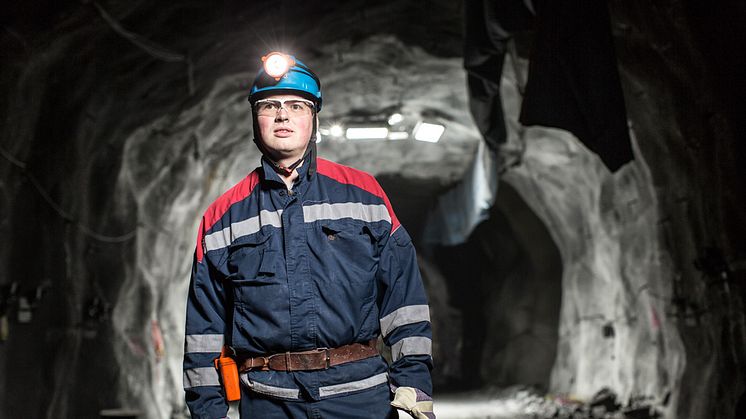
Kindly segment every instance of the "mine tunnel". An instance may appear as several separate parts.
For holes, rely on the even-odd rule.
[[[460,1],[237,2],[82,0],[78,2],[34,1],[5,6],[2,16],[0,84],[0,233],[0,417],[65,418],[134,417],[151,419],[190,417],[184,394],[185,311],[200,218],[211,203],[260,164],[248,96],[263,55],[278,50],[300,57],[321,79],[324,104],[318,115],[317,156],[373,174],[385,192],[411,239],[429,304],[432,341],[434,413],[440,418],[746,418],[746,323],[745,318],[746,278],[744,150],[745,7],[736,1],[712,6],[694,1],[630,2]]]

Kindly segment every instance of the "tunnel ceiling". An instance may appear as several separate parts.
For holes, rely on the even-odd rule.
[[[27,324],[12,323],[8,340],[0,344],[0,413],[26,411],[31,416],[82,417],[111,404],[143,407],[147,417],[163,417],[183,411],[180,353],[184,298],[197,219],[209,202],[255,167],[259,156],[251,144],[251,126],[245,96],[256,67],[252,60],[272,49],[292,50],[319,71],[326,94],[321,127],[362,116],[379,121],[394,110],[404,114],[408,125],[427,120],[447,126],[439,143],[321,140],[320,155],[377,174],[415,233],[449,222],[435,207],[461,214],[461,204],[484,191],[475,207],[489,216],[490,173],[478,173],[474,155],[489,161],[470,118],[461,61],[463,4],[454,1],[242,2],[79,1],[75,2],[32,1],[13,5],[3,12],[0,39],[1,128],[0,229],[8,244],[0,247],[0,286],[19,282],[37,320]],[[517,122],[522,93],[514,71],[526,72],[527,43],[519,42],[519,60],[507,66],[502,83],[509,136],[501,179],[520,203],[499,208],[503,213],[524,247],[533,247],[519,215],[527,207],[552,241],[525,251],[529,259],[548,260],[541,252],[559,252],[561,261],[540,280],[562,276],[558,330],[540,330],[558,338],[549,386],[552,390],[587,397],[606,385],[626,400],[647,396],[668,417],[730,417],[743,392],[744,332],[744,181],[739,171],[743,153],[739,73],[744,61],[738,40],[745,14],[742,5],[708,9],[691,1],[658,3],[609,1],[636,161],[612,173],[570,133],[540,128],[522,129]],[[459,321],[436,265],[426,257],[421,261],[440,309],[433,323],[446,329]],[[532,301],[509,292],[526,284],[513,275],[508,292],[491,283],[493,301]],[[25,375],[24,366],[40,360],[43,365],[20,386],[9,378]],[[512,327],[537,313],[524,310]],[[464,343],[454,336],[442,340],[455,347]],[[100,388],[69,383],[112,383]],[[488,357],[484,361],[503,365],[507,360]],[[556,309],[557,299],[542,307]]]

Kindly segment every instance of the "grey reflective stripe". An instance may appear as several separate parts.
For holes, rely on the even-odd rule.
[[[238,238],[259,232],[262,226],[270,225],[276,227],[281,227],[282,223],[281,218],[282,210],[273,211],[261,210],[259,215],[239,222],[233,223],[228,227],[205,236],[204,239],[206,251],[210,251],[220,249],[226,247]]]
[[[272,386],[255,381],[250,380],[247,374],[243,373],[240,378],[245,385],[253,391],[263,394],[288,399],[298,399],[300,398],[298,389],[280,387]]]
[[[397,342],[391,346],[392,358],[394,362],[406,355],[432,355],[432,339],[425,337],[408,337]]]
[[[384,204],[365,204],[354,202],[347,203],[323,204],[308,205],[303,207],[303,213],[305,222],[312,222],[325,219],[333,220],[345,218],[350,218],[370,222],[385,221],[392,222],[388,210]]]
[[[206,334],[202,335],[186,335],[185,342],[184,353],[210,353],[221,352],[224,342],[224,338],[222,334]]]
[[[217,370],[213,367],[205,367],[201,368],[188,369],[184,371],[183,380],[184,389],[203,386],[219,386],[220,384]]]
[[[362,380],[339,384],[321,387],[319,389],[319,397],[326,397],[339,394],[366,389],[388,382],[388,374],[384,372],[385,373],[378,374]]]
[[[405,325],[426,321],[430,321],[429,305],[412,305],[402,307],[396,310],[380,319],[381,334],[385,337],[392,331],[398,327]]]

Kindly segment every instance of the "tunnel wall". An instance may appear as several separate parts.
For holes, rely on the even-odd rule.
[[[556,132],[536,132],[528,129],[524,138],[527,148],[521,165],[506,174],[505,180],[513,186],[546,223],[562,255],[562,297],[557,354],[552,373],[551,388],[555,391],[588,400],[601,388],[611,388],[624,402],[636,397],[649,397],[660,403],[666,393],[673,393],[673,405],[685,364],[683,347],[675,323],[666,316],[671,288],[672,266],[650,226],[657,219],[655,197],[650,193],[639,167],[626,166],[612,175],[572,137]]]
[[[744,8],[736,4],[714,9],[690,1],[651,5],[640,2],[611,2],[612,22],[636,160],[612,174],[569,133],[537,128],[522,129],[516,122],[521,101],[510,60],[504,65],[503,103],[508,113],[509,142],[499,151],[508,168],[504,177],[543,219],[561,250],[564,268],[560,341],[552,378],[553,391],[587,399],[604,386],[613,389],[624,403],[645,401],[658,405],[667,417],[733,417],[737,401],[743,403],[744,334],[743,240],[743,177],[738,172],[738,162],[745,157],[743,137],[744,81],[733,72],[744,60],[743,48],[732,35],[743,32]]]
[[[17,32],[9,27],[3,32],[0,109],[3,119],[0,142],[7,154],[0,165],[0,232],[6,239],[0,250],[1,285],[18,282],[24,293],[46,288],[30,325],[11,320],[9,337],[0,347],[0,414],[7,416],[22,412],[31,417],[91,417],[97,408],[120,404],[145,406],[152,417],[163,409],[181,409],[178,388],[157,401],[147,388],[165,388],[179,382],[178,366],[164,362],[153,345],[152,320],[178,295],[161,295],[160,282],[170,272],[183,273],[183,265],[169,267],[169,272],[145,272],[130,264],[136,258],[161,258],[160,253],[140,253],[145,244],[176,245],[193,240],[191,231],[177,231],[175,240],[148,223],[159,204],[172,199],[196,214],[195,198],[175,193],[157,198],[140,189],[140,198],[115,185],[131,168],[124,159],[124,141],[135,133],[154,147],[152,164],[144,166],[166,179],[183,174],[185,157],[173,158],[158,148],[158,133],[134,132],[164,115],[180,115],[207,95],[224,73],[240,74],[242,56],[230,52],[245,49],[253,35],[246,22],[264,12],[263,3],[241,15],[224,5],[209,13],[189,1],[183,9],[173,3],[109,2],[110,12],[135,29],[195,58],[196,89],[190,97],[188,65],[156,60],[112,31],[89,2],[81,2],[80,9],[57,10],[60,14]],[[743,69],[742,33],[744,12],[740,4],[709,8],[693,2],[610,2],[629,115],[636,138],[636,162],[611,175],[563,133],[540,131],[527,132],[524,164],[505,177],[544,221],[564,254],[562,322],[553,378],[555,390],[589,394],[604,384],[624,395],[652,395],[663,403],[668,389],[673,389],[666,408],[669,417],[732,417],[734,404],[744,390],[744,227],[743,131],[742,84],[735,69]],[[308,22],[295,33],[325,42],[343,37],[358,39],[392,24],[399,35],[453,57],[460,49],[458,5],[423,8],[395,1],[367,11],[354,2],[315,10],[310,3],[285,15],[294,19],[316,10],[325,16]],[[152,379],[138,393],[120,361],[136,362],[134,374]],[[124,328],[119,320],[137,308],[132,328]],[[159,328],[179,328],[178,319],[166,315]],[[639,356],[639,365],[619,357],[628,350]],[[575,194],[573,203],[554,200],[564,194]],[[217,182],[204,187],[208,194],[223,187]],[[132,183],[136,189],[150,185],[143,179]],[[108,303],[93,311],[95,297]],[[415,41],[416,33],[429,33],[428,39]],[[179,348],[180,342],[166,341],[167,348]],[[137,285],[126,280],[135,277],[143,278]],[[248,47],[264,51],[269,44]]]
[[[733,417],[735,405],[746,389],[743,365],[746,361],[746,324],[744,307],[746,274],[744,270],[746,215],[744,211],[746,180],[739,169],[746,157],[746,145],[743,141],[746,123],[742,116],[746,111],[746,81],[738,74],[746,63],[746,52],[742,43],[746,19],[746,8],[740,2],[722,2],[715,6],[692,1],[651,4],[643,2],[628,3],[615,1],[610,3],[628,113],[639,150],[649,168],[652,189],[656,197],[658,217],[654,228],[671,268],[671,288],[666,315],[679,331],[685,362],[674,417]]]
[[[649,168],[635,142],[636,160],[613,173],[571,134],[560,130],[535,127],[523,128],[516,122],[522,98],[513,70],[525,71],[525,62],[514,63],[509,59],[505,66],[502,88],[503,104],[506,110],[509,140],[502,151],[504,161],[509,161],[502,178],[510,186],[503,192],[498,188],[496,202],[510,201],[514,189],[540,219],[560,252],[562,262],[556,266],[556,275],[561,276],[561,292],[539,288],[533,292],[548,296],[561,294],[557,345],[550,383],[551,391],[587,400],[603,387],[615,392],[624,404],[634,399],[645,398],[663,407],[669,417],[675,417],[685,362],[685,353],[676,321],[669,316],[674,270],[670,256],[654,227],[659,219],[659,207]],[[497,335],[511,333],[511,328],[504,326],[490,332]],[[536,240],[537,234],[525,233],[515,237],[529,236],[525,240]],[[492,361],[500,363],[500,355],[494,354]],[[516,210],[514,205],[506,214]],[[511,310],[509,304],[502,309]]]

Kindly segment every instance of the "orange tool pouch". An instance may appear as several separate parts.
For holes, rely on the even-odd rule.
[[[229,355],[234,351],[228,346],[224,346],[219,357],[214,360],[214,364],[221,377],[227,401],[230,402],[240,400],[241,396],[238,369],[235,359]]]

